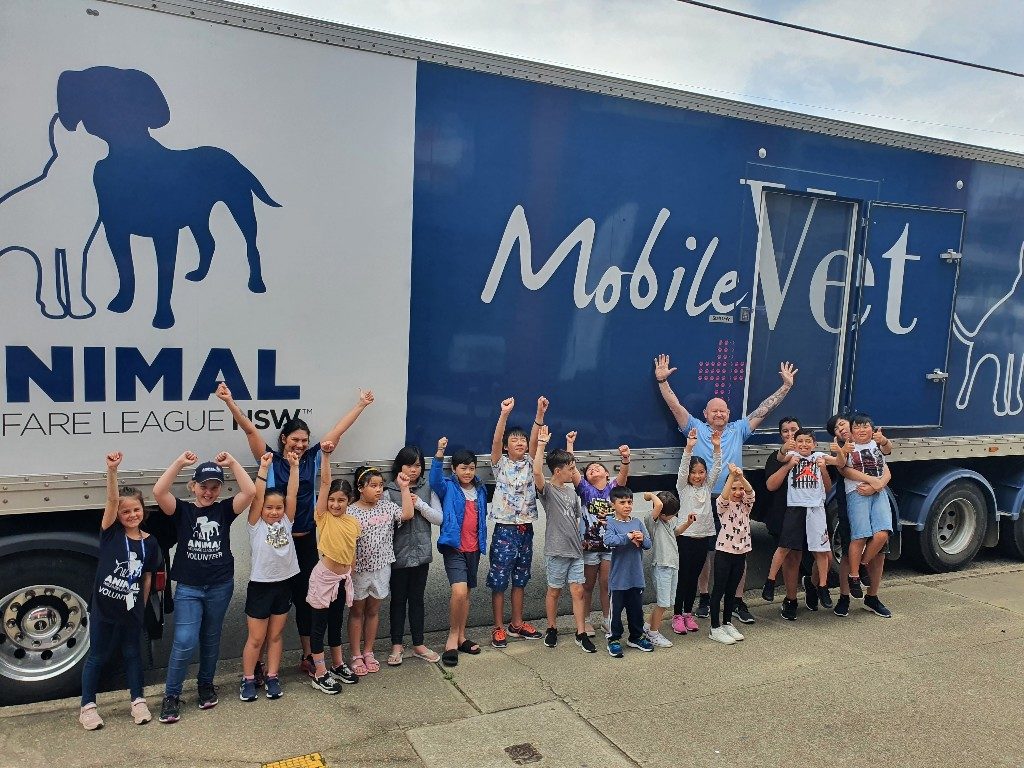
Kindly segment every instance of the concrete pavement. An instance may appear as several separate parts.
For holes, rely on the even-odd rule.
[[[565,619],[558,649],[546,649],[540,642],[512,641],[503,652],[486,646],[478,657],[463,656],[454,671],[407,658],[402,667],[370,675],[333,698],[317,693],[290,668],[282,701],[237,701],[237,662],[224,664],[220,706],[204,713],[195,709],[194,688],[186,687],[182,721],[175,726],[131,724],[125,693],[102,694],[100,707],[108,726],[89,734],[78,727],[76,700],[0,709],[0,766],[249,766],[319,751],[329,766],[409,765],[511,768],[515,766],[876,766],[1024,766],[1024,688],[1020,683],[1024,645],[1024,563],[979,565],[965,573],[905,578],[888,584],[882,596],[896,615],[888,621],[855,607],[848,618],[802,611],[794,624],[779,618],[778,605],[748,600],[759,621],[743,630],[748,640],[728,648],[709,641],[705,632],[678,638],[675,647],[646,654],[628,649],[624,659],[582,653],[575,645]],[[160,688],[155,687],[149,701],[156,710]],[[485,628],[472,634],[483,642]]]

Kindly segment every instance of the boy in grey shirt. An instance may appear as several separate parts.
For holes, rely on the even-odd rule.
[[[547,628],[544,640],[545,645],[552,648],[557,645],[557,607],[563,586],[568,582],[572,600],[576,631],[576,643],[586,652],[595,654],[596,648],[585,630],[585,610],[583,590],[585,578],[580,526],[582,515],[581,503],[572,483],[575,461],[571,453],[561,449],[552,450],[546,461],[552,475],[546,483],[542,470],[545,448],[551,436],[547,426],[541,426],[532,468],[537,495],[543,504],[546,513],[545,552],[548,587],[546,597]]]

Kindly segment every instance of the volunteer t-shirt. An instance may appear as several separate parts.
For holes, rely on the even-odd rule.
[[[175,511],[172,518],[176,528],[177,543],[170,577],[177,582],[194,586],[203,586],[232,581],[234,577],[234,562],[230,547],[230,527],[236,516],[233,510],[233,498],[226,498],[205,507],[199,507],[193,502],[177,499]]]
[[[538,494],[544,505],[546,516],[545,539],[545,557],[559,557],[582,558],[583,554],[580,532],[582,509],[580,500],[571,484],[558,485],[547,481]]]
[[[466,498],[462,523],[460,534],[460,541],[459,552],[475,552],[479,551],[479,532],[478,528],[479,522],[479,517],[476,494],[474,493],[472,499]]]
[[[152,536],[139,540],[128,538],[121,524],[116,521],[109,528],[101,531],[97,570],[90,610],[93,614],[106,621],[117,623],[130,620],[141,625],[143,619],[142,584],[144,574],[159,571],[163,560],[156,539]]]
[[[261,518],[253,525],[248,525],[251,550],[251,571],[250,582],[283,582],[300,572],[292,534],[292,524],[286,516],[273,524],[269,524]]]
[[[796,455],[797,461],[787,476],[787,505],[797,507],[815,507],[823,505],[825,500],[825,491],[820,469],[817,464],[817,459],[829,456],[820,452],[813,452],[805,457],[794,451],[789,451],[787,457]]]
[[[885,466],[884,456],[874,439],[865,444],[855,444],[848,456],[846,466],[861,472],[870,477],[883,477]],[[845,489],[847,493],[855,492],[859,484],[857,480],[845,479]]]

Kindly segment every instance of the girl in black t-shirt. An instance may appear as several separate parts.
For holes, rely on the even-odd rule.
[[[153,573],[160,569],[160,549],[140,527],[146,515],[141,492],[133,488],[118,489],[117,470],[124,456],[119,452],[107,454],[107,500],[102,520],[97,573],[89,611],[90,653],[83,668],[80,722],[85,729],[94,730],[104,726],[96,705],[96,691],[101,670],[115,648],[120,649],[131,696],[131,715],[138,725],[153,719],[143,696],[143,674],[140,650],[144,606],[149,597]]]

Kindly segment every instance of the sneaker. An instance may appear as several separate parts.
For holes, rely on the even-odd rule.
[[[659,631],[655,630],[648,630],[647,637],[654,647],[664,648],[673,647],[673,643]]]
[[[710,618],[710,593],[701,593],[699,596],[699,600],[697,609],[694,614],[699,618]]]
[[[168,695],[163,698],[160,714],[158,718],[161,723],[170,724],[176,723],[180,718],[180,698],[176,696]]]
[[[823,608],[828,609],[833,608],[833,602],[828,589],[826,585],[825,587],[818,587],[816,591],[818,601]]]
[[[358,684],[359,678],[344,661],[340,665],[330,668],[328,672],[332,678],[343,684]]]
[[[843,617],[847,617],[849,613],[850,595],[840,594],[833,611],[836,616]]]
[[[239,686],[239,698],[241,701],[248,702],[254,701],[258,698],[254,679],[247,679],[242,676]]]
[[[784,599],[780,613],[783,618],[790,621],[795,621],[797,618],[798,605],[796,600]]]
[[[735,641],[741,641],[745,639],[744,635],[731,624],[733,623],[724,623],[721,628]]]
[[[646,636],[641,636],[637,641],[627,639],[627,646],[646,652],[651,652],[655,649],[652,643]]]
[[[743,599],[737,599],[734,606],[733,615],[741,622],[745,624],[750,624],[755,623],[756,619],[750,611]]]
[[[305,673],[311,678],[316,678],[316,666],[311,654],[310,654],[303,657],[299,667],[300,673]]]
[[[768,602],[773,602],[775,597],[775,580],[767,578],[762,590],[762,598]]]
[[[548,627],[544,636],[544,645],[550,648],[556,647],[557,643],[557,629],[554,627]]]
[[[575,641],[578,646],[588,653],[596,653],[597,649],[589,636],[585,632],[581,634],[577,632]]]
[[[881,602],[877,596],[868,595],[864,597],[863,608],[872,612],[884,618],[892,618],[892,612],[885,606]]]
[[[491,646],[497,648],[507,648],[507,635],[503,627],[494,627],[492,631],[492,637]]]
[[[862,563],[859,575],[859,579],[861,583],[864,587],[871,587],[871,582],[869,572],[866,566]]]
[[[855,598],[862,599],[864,595],[861,585],[860,579],[851,576],[848,581],[849,583],[850,595]]]
[[[211,709],[219,703],[216,686],[211,683],[200,683],[198,686],[198,705],[201,710]]]
[[[736,644],[736,641],[723,627],[711,628],[709,635],[710,639],[726,645]]]
[[[695,632],[699,631],[699,625],[694,615],[690,613],[683,613],[683,619],[684,627],[687,632]]]
[[[534,626],[527,622],[523,622],[522,626],[516,627],[511,624],[508,625],[507,632],[510,635],[529,640],[538,639],[542,638],[542,633],[535,628]]]
[[[264,687],[266,678],[264,665],[263,665],[262,661],[257,661],[254,670],[254,676],[255,686],[258,690]]]
[[[265,681],[266,689],[266,698],[271,699],[278,699],[283,696],[283,692],[280,681],[278,676],[268,676]]]
[[[682,614],[675,614],[671,620],[671,628],[674,633],[680,635],[686,634],[687,630],[684,622],[684,618]]]
[[[608,654],[615,658],[623,658],[623,653],[621,643],[617,640],[609,640],[607,647]]]
[[[79,717],[79,721],[85,730],[96,730],[102,728],[104,723],[98,712],[96,704],[90,704],[81,709]]]
[[[817,590],[812,580],[809,576],[804,576],[802,580],[805,593],[805,603],[808,610],[813,611],[817,611],[819,606],[818,601],[818,595]]]
[[[152,721],[152,715],[144,698],[138,698],[131,702],[131,714],[134,721],[138,726]]]
[[[328,695],[334,695],[341,692],[341,687],[331,674],[325,672],[322,676],[313,678],[311,682],[312,687]]]

